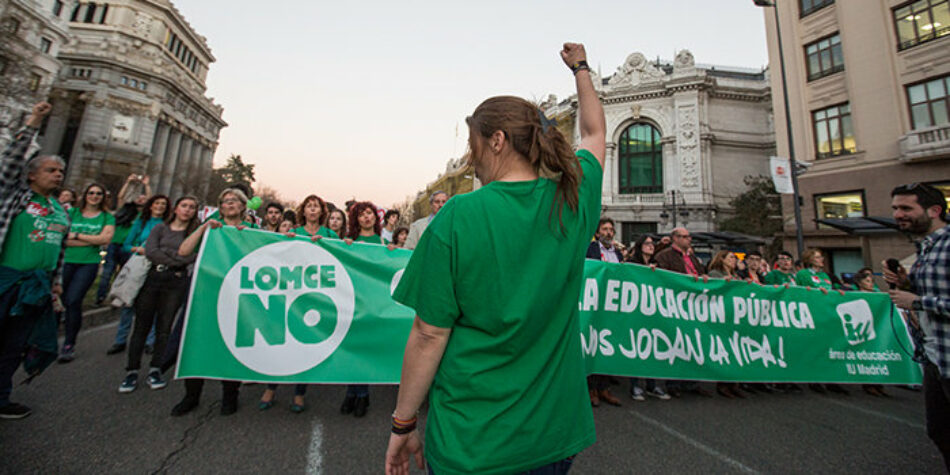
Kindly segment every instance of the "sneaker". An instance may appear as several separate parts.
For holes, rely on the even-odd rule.
[[[671,396],[665,392],[662,388],[658,387],[653,388],[653,389],[646,392],[647,395],[657,398],[661,400],[670,400]]]
[[[161,377],[161,373],[156,369],[154,369],[149,372],[147,379],[147,382],[150,388],[154,390],[161,389],[167,386],[167,382]]]
[[[21,419],[31,415],[31,409],[26,406],[12,402],[0,408],[0,419]]]
[[[118,393],[131,393],[136,389],[138,376],[136,372],[129,372],[125,378],[118,388]]]
[[[631,391],[630,395],[633,400],[638,401],[645,401],[645,393],[642,388],[638,386],[634,386]]]
[[[75,351],[73,345],[64,345],[61,351],[60,355],[58,359],[59,363],[67,363],[73,361],[75,358]]]

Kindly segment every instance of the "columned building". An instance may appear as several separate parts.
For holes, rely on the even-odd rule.
[[[62,62],[56,58],[59,51],[69,40],[67,19],[74,2],[57,0],[6,0],[0,3],[0,148],[5,145],[30,111],[34,103],[46,97],[62,66]]]
[[[50,95],[53,111],[42,133],[43,152],[63,156],[67,161],[67,186],[81,187],[90,181],[101,181],[114,192],[130,173],[150,175],[154,193],[167,194],[174,198],[183,194],[203,196],[207,189],[220,130],[227,125],[222,119],[222,107],[206,96],[205,81],[209,66],[215,60],[204,37],[196,33],[169,0],[117,0],[108,2],[77,2],[68,14],[71,39],[60,51],[59,58],[64,64],[59,78]]]
[[[716,232],[718,221],[732,213],[729,201],[746,190],[743,177],[769,174],[768,160],[775,147],[771,115],[771,102],[767,71],[696,64],[691,53],[683,49],[672,62],[650,61],[641,53],[632,53],[615,73],[604,79],[593,73],[595,86],[604,106],[607,128],[607,147],[602,200],[603,214],[618,222],[619,239],[627,243],[644,233],[667,233],[675,226],[685,226],[693,231]],[[540,106],[547,116],[558,120],[558,127],[576,143],[580,141],[576,95],[560,102],[552,96]]]
[[[947,0],[869,0],[863,1],[797,0],[776,2],[785,62],[795,159],[811,166],[799,177],[805,246],[821,248],[830,256],[829,269],[837,274],[853,272],[866,265],[878,270],[883,259],[911,257],[915,249],[908,238],[885,226],[892,213],[890,191],[897,185],[918,182],[932,183],[950,197],[950,11]],[[789,149],[781,76],[772,74],[778,153],[787,158]],[[791,195],[783,201],[785,249],[795,250],[796,239]],[[770,57],[774,65],[779,59],[774,10],[766,8],[764,14]]]

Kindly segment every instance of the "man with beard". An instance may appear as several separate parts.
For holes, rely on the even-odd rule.
[[[892,205],[893,215],[900,229],[916,238],[917,258],[909,273],[899,267],[895,273],[883,262],[885,280],[892,285],[890,296],[896,306],[903,309],[916,311],[924,334],[924,347],[928,360],[924,365],[924,389],[927,429],[928,434],[942,454],[946,468],[950,472],[950,228],[947,221],[947,202],[942,192],[926,184],[916,183],[897,187],[892,192]]]
[[[614,221],[608,217],[602,217],[598,225],[596,239],[590,243],[585,258],[616,263],[624,262],[622,252],[614,246],[615,226]],[[609,392],[610,376],[598,375],[588,376],[588,387],[592,407],[598,407],[601,400],[615,406],[621,406],[620,400]]]

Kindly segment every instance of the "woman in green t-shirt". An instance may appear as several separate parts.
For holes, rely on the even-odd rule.
[[[323,237],[339,238],[338,234],[326,227],[328,215],[326,202],[316,195],[308,195],[298,207],[296,211],[297,224],[300,225],[287,235],[291,237],[298,235],[303,235],[311,237],[313,241]]]
[[[545,473],[566,473],[577,453],[594,443],[595,435],[579,333],[578,295],[581,291],[585,252],[600,218],[606,128],[603,110],[594,88],[582,44],[565,44],[561,56],[574,73],[577,90],[579,143],[576,157],[564,136],[533,103],[514,97],[493,97],[481,103],[466,121],[469,126],[470,163],[484,186],[473,192],[452,197],[436,214],[418,242],[393,297],[417,313],[406,344],[401,381],[386,458],[387,474],[408,474],[411,455],[422,468],[422,442],[416,430],[416,415],[428,394],[425,455],[434,473],[515,473],[543,469]]]
[[[374,244],[385,244],[380,235],[381,226],[377,208],[372,202],[357,202],[351,206],[348,219],[349,225],[344,241],[348,244],[355,242],[362,242]],[[369,403],[369,386],[364,384],[352,384],[347,386],[346,394],[340,410],[342,414],[352,414],[356,417],[362,417],[366,414]]]
[[[834,288],[830,276],[824,271],[825,261],[825,257],[821,250],[813,248],[805,250],[802,256],[802,261],[804,265],[803,269],[796,273],[795,280],[797,286],[808,287],[821,290],[826,293]],[[823,394],[828,391],[840,394],[848,394],[849,392],[842,386],[838,384],[828,384],[822,385],[817,383],[813,383],[808,385],[812,391]]]
[[[69,210],[71,222],[69,233],[67,237],[63,271],[65,318],[65,338],[59,361],[65,363],[73,360],[76,340],[82,324],[82,302],[87,292],[95,280],[101,259],[100,249],[111,241],[115,226],[114,217],[108,212],[105,202],[105,188],[101,185],[94,183],[87,186],[78,200],[77,206]]]

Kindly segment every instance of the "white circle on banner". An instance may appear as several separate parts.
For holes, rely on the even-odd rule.
[[[217,301],[217,319],[222,338],[233,356],[252,371],[273,376],[286,376],[300,373],[316,367],[332,355],[346,337],[354,317],[355,295],[352,281],[342,264],[331,254],[318,245],[301,241],[287,241],[264,246],[246,255],[229,270],[222,282]]]

